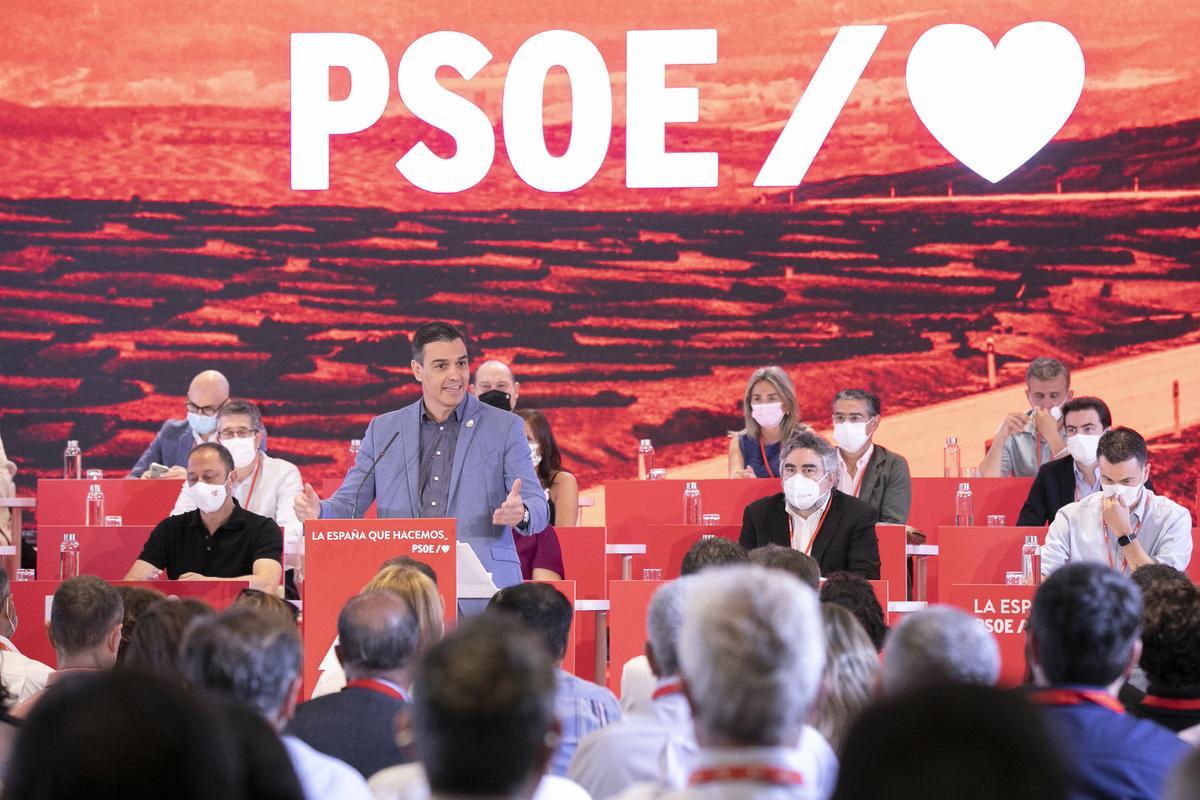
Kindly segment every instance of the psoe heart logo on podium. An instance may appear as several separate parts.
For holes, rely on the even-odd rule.
[[[1085,72],[1084,59],[1079,43],[1067,29],[1052,22],[1038,21],[1018,25],[1006,33],[994,47],[986,34],[969,25],[949,24],[934,27],[920,37],[909,54],[905,79],[910,100],[920,120],[941,145],[965,166],[995,184],[1031,159],[1058,133],[1072,113],[1082,93]]]

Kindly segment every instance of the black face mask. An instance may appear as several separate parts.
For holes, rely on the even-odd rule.
[[[477,399],[481,402],[506,411],[512,411],[511,402],[509,394],[498,390],[491,390],[479,395]]]

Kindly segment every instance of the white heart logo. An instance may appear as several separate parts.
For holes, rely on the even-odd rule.
[[[440,551],[443,553],[448,553],[450,549],[450,548],[448,544],[444,544],[440,546]]]
[[[930,133],[963,165],[995,184],[1037,154],[1065,124],[1077,104],[1084,85],[1084,56],[1076,39],[1066,28],[1054,23],[1041,21],[1022,24],[1008,31],[994,48],[985,34],[972,26],[957,24],[935,26],[920,37],[909,54],[906,72],[907,91],[916,113]]]

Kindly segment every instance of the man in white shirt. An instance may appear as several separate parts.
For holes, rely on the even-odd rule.
[[[1101,491],[1060,509],[1048,531],[1041,558],[1041,575],[1046,576],[1065,564],[1077,561],[1099,562],[1125,575],[1147,564],[1162,563],[1185,572],[1192,552],[1192,527],[1190,513],[1183,507],[1164,497],[1156,495],[1144,486],[1150,472],[1146,442],[1140,434],[1128,427],[1114,427],[1102,435],[1097,446]]]
[[[24,701],[44,688],[50,675],[55,671],[52,667],[22,655],[11,640],[17,628],[18,618],[10,587],[10,579],[5,569],[0,566],[0,679],[11,696],[11,703],[15,705]]]
[[[1070,388],[1070,373],[1068,367],[1056,359],[1041,356],[1031,361],[1026,371],[1027,397],[1031,408],[1027,411],[1010,413],[1001,424],[979,468],[982,477],[1034,477],[1040,466],[1066,453],[1066,439],[1062,426],[1062,405],[1074,396]]]

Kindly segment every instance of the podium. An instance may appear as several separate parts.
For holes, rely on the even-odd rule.
[[[105,515],[120,515],[124,525],[155,525],[171,514],[184,482],[180,480],[145,480],[114,478],[105,478],[95,482],[84,479],[39,479],[37,489],[37,526],[50,525],[82,526],[86,521],[86,496],[91,483],[100,483],[105,497]]]

